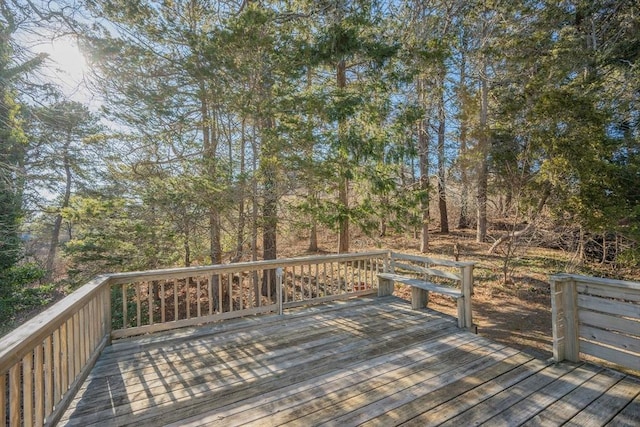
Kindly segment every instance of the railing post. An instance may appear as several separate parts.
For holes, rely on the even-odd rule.
[[[283,268],[279,266],[276,270],[276,288],[277,286],[276,292],[278,312],[279,315],[283,315],[283,300],[282,296],[283,274]]]
[[[472,302],[471,298],[473,291],[473,275],[474,263],[464,263],[461,268],[461,272],[462,280],[461,285],[463,297],[464,311],[463,315],[464,315],[463,327],[467,329],[473,329]]]
[[[575,281],[569,277],[559,275],[551,276],[550,283],[552,310],[553,357],[555,361],[559,362],[565,359],[574,362],[579,362],[578,308],[577,307],[577,293]]]

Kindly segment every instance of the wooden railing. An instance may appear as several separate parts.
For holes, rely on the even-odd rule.
[[[565,274],[561,274],[550,277],[553,326],[553,352],[555,361],[565,360],[580,361],[580,353],[608,361],[624,367],[640,371],[640,283]]]
[[[111,322],[110,298],[107,275],[94,279],[49,309],[18,328],[0,340],[0,421],[12,426],[53,424],[62,413],[86,377],[102,350],[110,342]]]
[[[322,256],[164,270],[114,274],[97,277],[52,307],[0,339],[0,421],[12,426],[51,425],[56,423],[88,374],[101,352],[111,339],[261,313],[282,313],[285,308],[375,293],[377,284],[376,275],[383,270],[389,254],[386,250],[365,253]]]
[[[376,273],[383,270],[388,251],[376,251],[364,253],[318,256],[163,270],[115,274],[110,276],[113,312],[113,338],[118,338],[194,325],[231,318],[263,313],[281,313],[286,308],[367,294],[376,292]]]

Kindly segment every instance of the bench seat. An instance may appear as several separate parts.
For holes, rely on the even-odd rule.
[[[456,289],[440,286],[430,282],[391,273],[379,273],[378,277],[418,288],[428,291],[450,296],[456,299],[464,297],[461,291]]]
[[[393,294],[393,284],[396,282],[411,286],[411,304],[413,309],[422,309],[426,307],[428,303],[428,296],[429,292],[434,292],[452,297],[457,301],[458,321],[458,326],[462,328],[466,327],[465,322],[466,317],[465,312],[465,303],[462,291],[444,286],[440,286],[424,280],[391,273],[377,273],[379,283],[378,290],[380,296]]]

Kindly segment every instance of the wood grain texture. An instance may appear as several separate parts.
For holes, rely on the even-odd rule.
[[[638,380],[620,373],[586,364],[569,363],[553,364],[458,328],[454,318],[426,309],[413,310],[407,302],[391,296],[368,297],[287,311],[284,316],[262,315],[120,340],[107,347],[58,424],[67,426],[116,425],[154,426],[313,425],[431,425],[435,424],[466,425],[480,423],[507,425],[526,423],[537,425],[586,419],[588,424],[591,404],[596,412],[607,413],[598,421],[616,423],[634,419],[638,400]]]

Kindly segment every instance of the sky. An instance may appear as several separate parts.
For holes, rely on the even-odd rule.
[[[87,86],[86,81],[88,78],[88,65],[86,60],[80,51],[76,42],[72,36],[64,36],[52,40],[32,41],[30,49],[33,53],[44,53],[48,54],[48,59],[39,71],[43,79],[57,85],[65,96],[74,101],[80,102],[87,105],[90,109],[94,110],[98,108],[99,104],[97,100],[92,96]]]

